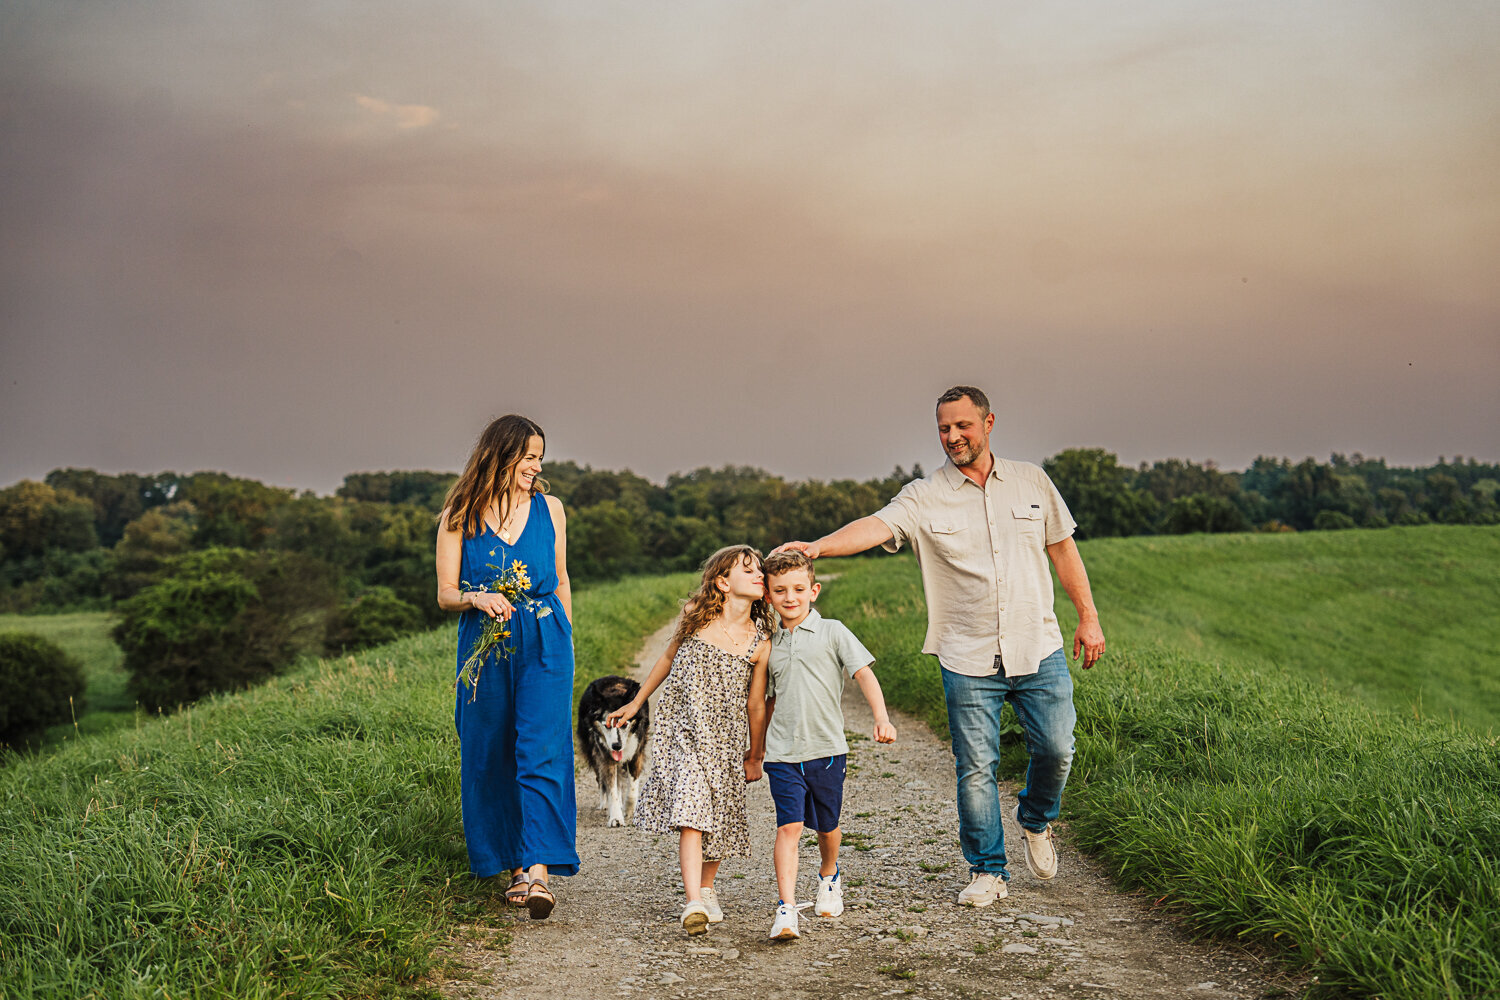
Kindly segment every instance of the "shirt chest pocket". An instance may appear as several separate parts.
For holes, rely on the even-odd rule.
[[[972,534],[968,529],[968,522],[965,518],[948,515],[944,515],[930,519],[929,526],[934,545],[939,551],[949,556],[960,556],[969,546]]]
[[[1014,528],[1021,536],[1029,538],[1042,536],[1044,528],[1044,514],[1040,506],[1023,503],[1012,503],[1012,511]]]

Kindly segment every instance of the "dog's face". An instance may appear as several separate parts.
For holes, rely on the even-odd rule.
[[[600,746],[604,747],[614,761],[619,762],[633,757],[639,748],[638,719],[633,719],[625,725],[613,728],[606,728],[602,720],[597,720],[593,723]]]
[[[585,731],[589,734],[583,737],[617,763],[633,759],[641,748],[647,731],[647,713],[644,706],[641,713],[624,725],[612,728],[605,725],[607,715],[630,701],[639,690],[639,685],[634,681],[621,677],[606,677],[596,681],[587,689],[580,707],[580,737]]]

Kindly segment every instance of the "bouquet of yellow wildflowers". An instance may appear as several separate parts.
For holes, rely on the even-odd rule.
[[[512,634],[509,621],[494,617],[488,617],[480,634],[472,646],[457,679],[470,691],[470,703],[476,699],[482,664],[496,651],[501,655],[509,655],[513,650],[505,644]],[[494,581],[476,586],[461,582],[462,589],[501,594],[519,610],[525,602],[525,595],[531,584],[527,567],[519,560],[513,560],[509,566],[503,569]],[[497,568],[492,564],[486,564],[491,568]]]

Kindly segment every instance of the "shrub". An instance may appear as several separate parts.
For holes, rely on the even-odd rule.
[[[175,559],[167,577],[120,605],[122,620],[113,633],[123,652],[132,692],[147,709],[171,708],[217,692],[247,687],[275,675],[301,655],[320,653],[331,608],[336,602],[331,568],[295,553],[265,552],[253,553],[238,549],[212,548]]]
[[[1313,518],[1313,526],[1315,530],[1343,530],[1356,528],[1357,524],[1351,516],[1342,512],[1334,510],[1322,510]]]
[[[424,623],[420,612],[388,587],[372,587],[360,595],[331,619],[327,643],[328,652],[353,651],[386,643],[421,629]]]
[[[0,744],[19,745],[29,742],[48,726],[66,722],[77,712],[81,712],[85,681],[81,665],[54,643],[39,635],[19,631],[0,633]]]

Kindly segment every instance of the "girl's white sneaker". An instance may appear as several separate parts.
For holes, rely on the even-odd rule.
[[[716,890],[711,886],[701,888],[701,898],[706,910],[709,924],[717,924],[724,920],[723,911],[717,899]]]
[[[706,933],[708,929],[709,917],[705,904],[700,900],[689,900],[685,906],[681,918],[681,924],[689,936],[698,936]]]

